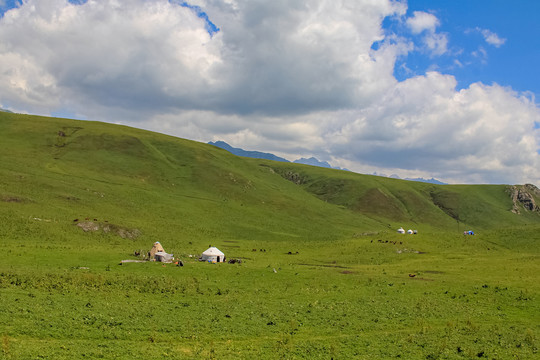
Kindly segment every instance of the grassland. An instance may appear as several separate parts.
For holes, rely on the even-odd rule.
[[[539,244],[540,217],[534,213],[514,214],[505,186],[436,186],[299,165],[236,157],[212,146],[130,128],[99,123],[1,113],[0,120],[0,310],[1,359],[146,359],[150,358],[177,359],[203,358],[226,359],[473,359],[533,359],[538,357],[540,326]],[[121,259],[132,259],[133,250],[148,250],[155,240],[184,261],[184,267],[154,263],[119,264]],[[242,264],[207,264],[195,260],[210,244],[219,247],[230,258],[243,258]],[[86,219],[100,225],[100,230],[86,232],[76,225]],[[395,234],[398,226],[420,230],[415,236]],[[474,229],[478,235],[464,237],[463,230]]]

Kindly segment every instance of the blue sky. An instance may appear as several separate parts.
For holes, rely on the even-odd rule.
[[[288,159],[316,157],[335,166],[363,173],[396,174],[403,178],[434,177],[448,183],[540,183],[540,84],[540,32],[536,17],[540,12],[540,1],[465,0],[355,1],[344,0],[276,1],[233,0],[110,0],[88,1],[0,0],[0,107],[17,112],[119,123],[203,142],[222,140],[236,147],[273,153]]]
[[[195,5],[189,4],[190,3],[184,1],[180,2],[173,1],[169,0],[170,2],[175,3],[179,3],[180,6],[188,8],[195,12],[196,15],[200,18],[204,20],[206,24],[206,29],[208,33],[212,36],[220,30],[209,18],[207,14],[203,11],[201,7]]]
[[[395,74],[398,79],[404,79],[411,75],[401,70],[400,65],[404,64],[416,74],[424,73],[427,69],[434,68],[444,73],[455,75],[459,88],[467,87],[472,83],[479,81],[488,84],[495,82],[504,86],[510,86],[517,91],[531,91],[540,99],[540,22],[538,17],[540,13],[540,1],[522,0],[509,1],[505,0],[409,0],[407,14],[412,15],[416,10],[434,14],[441,21],[436,32],[448,34],[448,53],[438,56],[431,56],[418,52],[412,53],[398,63]],[[506,41],[498,47],[485,41],[482,30],[490,31]],[[400,33],[405,32],[404,26],[389,18],[385,22],[386,28]],[[413,39],[418,43],[420,35]]]

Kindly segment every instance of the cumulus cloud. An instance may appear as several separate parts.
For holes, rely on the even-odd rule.
[[[476,30],[482,34],[484,38],[487,43],[494,46],[498,48],[499,47],[503,45],[506,41],[506,39],[505,38],[501,38],[495,33],[494,33],[487,29],[482,29],[477,27]]]
[[[539,119],[538,108],[531,100],[497,85],[488,86],[480,83],[473,84],[469,88],[456,91],[456,79],[450,76],[432,72],[425,75],[409,79],[398,84],[378,103],[357,113],[355,121],[349,123],[336,134],[330,134],[329,139],[343,138],[335,147],[334,152],[346,158],[351,154],[348,148],[355,149],[351,158],[362,161],[372,166],[377,164],[388,169],[418,169],[429,168],[436,174],[444,174],[448,180],[458,182],[465,178],[472,182],[488,179],[492,182],[514,182],[518,173],[531,181],[538,178],[539,157],[537,152],[540,134],[533,124]]]
[[[432,54],[440,56],[447,52],[448,48],[448,39],[446,34],[434,33],[425,36],[424,41],[427,47],[432,53]]]
[[[440,25],[438,18],[434,15],[426,12],[418,11],[414,11],[413,16],[407,19],[406,22],[407,25],[414,34],[418,34],[424,31],[435,32],[436,28]]]
[[[412,17],[410,17],[406,20],[406,24],[413,34],[424,34],[422,39],[424,47],[434,56],[439,56],[445,54],[448,49],[448,36],[444,33],[437,33],[436,30],[440,23],[439,19],[433,14],[421,11],[414,11]]]
[[[62,0],[27,1],[18,10],[8,12],[0,23],[2,67],[2,81],[13,84],[11,89],[33,99],[38,94],[57,106],[78,106],[85,101],[88,107],[97,106],[129,108],[145,112],[149,106],[169,106],[180,98],[187,102],[200,101],[193,96],[216,77],[208,70],[218,58],[216,50],[210,43],[210,36],[201,25],[202,21],[188,9],[173,5],[165,1],[137,2],[137,6],[123,5],[111,0],[75,5]],[[22,98],[3,95],[10,102],[16,103]],[[24,60],[24,66],[19,66],[19,60]]]
[[[405,16],[406,8],[404,2],[363,0],[313,1],[194,0],[184,7],[181,1],[153,0],[111,0],[71,2],[64,0],[27,0],[18,8],[7,12],[0,22],[0,105],[16,111],[46,114],[68,111],[85,118],[126,124],[201,141],[224,140],[247,149],[269,151],[290,159],[313,156],[361,172],[399,173],[402,177],[434,176],[446,181],[467,182],[511,182],[538,181],[540,168],[538,151],[539,136],[534,124],[540,122],[539,112],[535,102],[499,85],[474,84],[458,91],[454,77],[433,72],[398,82],[394,76],[395,60],[413,49],[412,40],[384,32],[381,21],[387,16]],[[427,49],[436,56],[446,53],[448,37],[435,31],[440,22],[433,14],[419,12],[406,22],[413,33],[421,36]]]

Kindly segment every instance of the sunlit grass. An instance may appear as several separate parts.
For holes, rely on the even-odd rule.
[[[297,165],[236,157],[210,146],[138,130],[97,123],[0,113],[0,310],[1,359],[159,358],[358,359],[404,358],[413,359],[511,358],[530,359],[537,357],[540,331],[539,272],[540,217],[531,213],[515,214],[504,186],[435,186]],[[184,267],[147,262],[118,265],[122,259],[134,259],[133,251],[148,251],[155,240],[184,262]],[[230,258],[242,259],[242,264],[209,264],[196,261],[200,253],[211,245],[219,247]],[[85,232],[76,225],[86,220],[99,224],[100,230]],[[419,230],[418,235],[399,235],[394,230],[400,226]],[[462,235],[469,227],[477,231],[475,236]],[[127,232],[139,234],[135,237],[119,236]]]

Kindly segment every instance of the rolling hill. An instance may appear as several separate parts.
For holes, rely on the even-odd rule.
[[[399,180],[291,163],[238,157],[214,146],[127,127],[102,123],[4,113],[0,113],[0,197],[4,219],[15,214],[20,218],[37,217],[67,222],[86,217],[105,219],[124,226],[140,228],[145,233],[160,237],[161,229],[174,230],[178,237],[206,239],[210,237],[235,238],[279,238],[290,240],[297,238],[339,238],[360,231],[374,231],[394,229],[400,226],[451,229],[509,227],[540,222],[540,213],[514,204],[508,185],[437,185]],[[538,203],[538,193],[528,192],[534,203]],[[523,208],[518,215],[512,208],[516,206]]]
[[[48,358],[53,359],[117,358],[146,359],[150,356],[172,359],[330,359],[405,358],[409,359],[514,358],[537,358],[540,302],[538,280],[539,192],[534,185],[438,185],[373,176],[299,164],[239,157],[215,146],[122,126],[94,122],[0,113],[0,285],[0,317],[2,359]],[[150,261],[120,263],[124,259],[140,261],[156,240],[185,263],[182,267]],[[233,263],[210,264],[196,259],[210,245],[219,247]],[[400,235],[395,232],[401,226],[419,230],[418,235]],[[478,232],[474,237],[461,235],[468,228]]]

